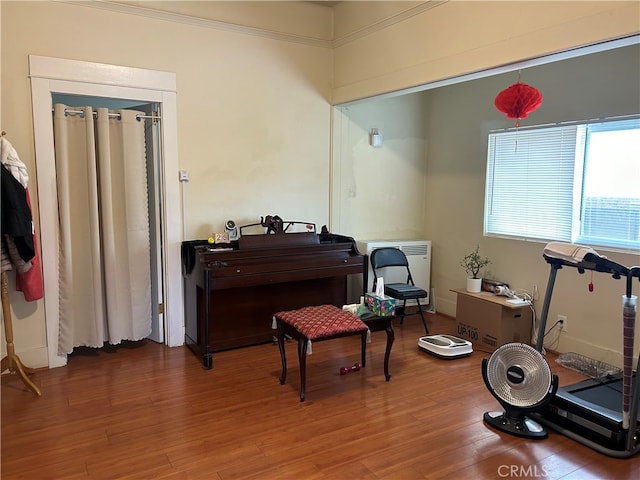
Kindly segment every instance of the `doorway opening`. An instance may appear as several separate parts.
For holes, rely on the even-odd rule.
[[[160,138],[161,111],[158,102],[145,102],[123,99],[52,93],[52,104],[62,104],[71,108],[81,108],[87,106],[94,108],[108,108],[109,110],[128,109],[144,112],[144,117],[137,117],[144,122],[147,183],[150,252],[151,289],[149,293],[151,298],[151,333],[147,338],[159,343],[164,343],[164,318],[162,314],[164,283],[162,263],[162,236],[159,228],[161,224],[162,200],[160,196],[162,154]]]
[[[156,341],[163,341],[168,347],[184,344],[184,325],[181,262],[180,252],[182,223],[180,198],[178,184],[177,141],[176,80],[174,73],[31,55],[29,59],[38,186],[38,205],[41,241],[41,254],[45,294],[44,303],[47,338],[47,351],[50,368],[65,365],[68,357],[57,353],[59,327],[59,290],[57,268],[59,258],[57,226],[57,197],[52,114],[53,98],[69,100],[66,96],[82,96],[100,100],[103,106],[110,107],[105,102],[126,100],[148,109],[150,115],[154,109],[162,113],[162,120],[158,127],[148,129],[149,143],[157,149],[161,161],[154,161],[153,189],[155,201],[151,202],[156,209],[152,215],[156,223],[150,229],[158,234],[153,247],[157,255],[156,274],[160,279],[153,278],[158,290],[156,298],[161,298],[162,302],[153,302],[156,307],[163,302],[164,311],[158,310],[158,317],[164,319],[162,333],[157,332]]]

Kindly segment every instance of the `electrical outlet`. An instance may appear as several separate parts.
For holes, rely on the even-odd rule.
[[[567,332],[567,316],[565,315],[558,315],[557,319],[559,328],[562,331]]]

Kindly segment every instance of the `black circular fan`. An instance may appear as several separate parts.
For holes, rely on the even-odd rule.
[[[547,434],[546,430],[538,423],[529,418],[526,414],[541,408],[552,399],[558,389],[558,377],[552,374],[548,364],[540,352],[526,344],[518,343],[509,343],[498,348],[489,359],[482,359],[482,373],[485,385],[506,411],[502,412],[486,412],[483,418],[487,424],[501,431],[522,437],[536,439],[546,438]]]

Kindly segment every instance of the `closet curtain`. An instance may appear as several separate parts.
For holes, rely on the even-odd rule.
[[[145,112],[130,110],[110,111],[106,108],[74,107],[56,104],[54,108],[54,132],[59,221],[59,354],[68,354],[77,346],[102,347],[104,343],[119,344],[123,340],[140,340],[151,334],[151,293],[150,248],[144,122],[135,117]]]

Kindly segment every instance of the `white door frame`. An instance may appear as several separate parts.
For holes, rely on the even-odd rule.
[[[33,55],[29,55],[29,66],[32,94],[41,247],[41,260],[43,272],[45,316],[47,331],[47,349],[50,368],[66,365],[67,355],[58,355],[59,310],[57,208],[57,195],[52,114],[52,93],[72,94],[156,102],[162,104],[161,138],[163,154],[161,192],[163,208],[162,234],[164,241],[163,264],[165,274],[165,337],[167,346],[178,346],[184,343],[184,315],[181,260],[181,199],[179,194],[177,136],[176,77],[174,73]]]
[[[160,187],[163,176],[161,171],[162,161],[162,153],[161,149],[162,131],[160,122],[145,122],[146,153],[147,169],[147,187],[149,191],[149,218],[152,259],[151,272],[152,277],[151,292],[152,331],[148,338],[158,343],[165,343],[164,313],[159,307],[160,304],[164,305],[164,282],[163,267],[159,262],[162,258],[162,236],[158,230],[163,223],[161,216],[164,206],[161,201]],[[161,107],[155,103],[146,105],[151,107],[151,111],[144,109],[148,113],[161,114]]]

